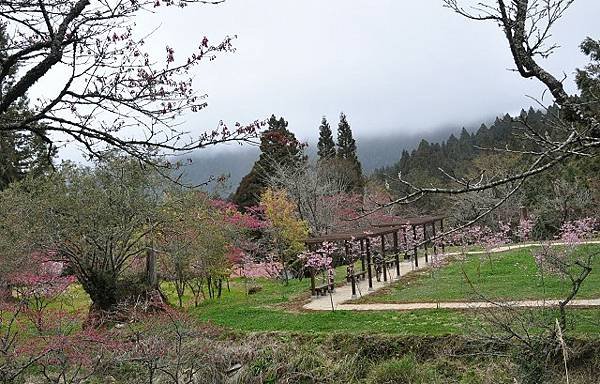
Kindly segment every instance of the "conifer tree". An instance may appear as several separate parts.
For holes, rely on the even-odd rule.
[[[363,186],[362,173],[362,167],[357,155],[357,148],[355,140],[353,137],[352,131],[346,116],[343,112],[340,115],[340,121],[338,125],[338,131],[337,144],[338,146],[337,157],[343,165],[345,167],[347,167],[351,175],[351,182],[348,188],[351,191],[360,192]]]
[[[0,130],[0,190],[4,189],[11,183],[22,179],[28,174],[42,174],[50,169],[55,150],[41,138],[44,136],[44,127],[39,124],[30,125],[23,130]],[[28,102],[27,98],[21,98],[15,105],[10,107],[5,113],[0,114],[0,124],[26,120],[31,113],[28,108]],[[5,51],[6,41],[5,28],[0,23],[0,62],[4,61],[6,55]],[[17,69],[13,67],[4,80],[0,85],[0,94],[4,93],[7,87],[14,82],[13,76]],[[38,135],[31,133],[38,131]]]
[[[335,143],[333,137],[332,131],[326,117],[323,117],[321,124],[319,128],[319,138],[317,146],[318,149],[317,154],[320,160],[327,159],[333,159],[336,155]]]
[[[282,117],[277,119],[273,114],[268,122],[268,129],[261,136],[261,142],[260,147],[261,153],[259,158],[255,163],[251,171],[242,180],[232,199],[239,207],[246,208],[258,205],[261,195],[267,187],[267,178],[274,173],[274,167],[279,166],[295,166],[306,160],[302,144],[298,142],[294,134],[287,129],[288,123]]]

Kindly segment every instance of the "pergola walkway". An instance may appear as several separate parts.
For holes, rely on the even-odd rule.
[[[448,309],[472,309],[496,307],[501,305],[519,307],[525,307],[558,306],[558,300],[529,300],[498,303],[486,302],[436,302],[408,303],[399,304],[395,303],[351,304],[346,302],[350,301],[352,294],[352,288],[349,283],[340,287],[336,287],[334,292],[330,295],[315,297],[308,303],[303,306],[304,309],[319,311],[332,311],[332,303],[335,310],[373,311],[384,310],[410,310],[443,308]],[[428,268],[423,256],[419,262],[420,267],[415,267],[411,260],[400,263],[400,275],[396,275],[396,269],[388,269],[388,281],[373,281],[373,289],[368,291],[368,281],[357,282],[358,297],[370,294],[396,281],[403,276],[411,272]],[[492,249],[490,253],[496,253],[542,245],[541,243],[528,243],[503,246]],[[600,306],[600,299],[590,299],[588,300],[572,300],[569,305],[573,307],[591,307]],[[437,256],[443,258],[460,255],[458,251]],[[466,255],[474,255],[487,253],[484,251],[469,251]],[[583,242],[587,244],[600,244],[600,240]],[[561,242],[553,242],[552,245],[566,245]]]

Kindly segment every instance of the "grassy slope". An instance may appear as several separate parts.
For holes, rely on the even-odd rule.
[[[190,310],[197,318],[216,324],[244,331],[340,332],[361,333],[385,333],[415,335],[461,334],[470,331],[465,326],[478,324],[476,312],[444,310],[349,312],[344,311],[328,312],[310,312],[297,309],[303,298],[307,298],[308,281],[291,281],[283,295],[280,283],[266,280],[256,281],[264,289],[256,295],[245,296],[242,280],[237,280],[231,283],[231,292],[226,292],[221,300],[209,300]],[[389,293],[362,299],[377,302],[455,300],[465,300],[473,297],[469,285],[464,282],[463,267],[481,292],[496,298],[538,298],[544,295],[530,250],[518,250],[495,255],[492,267],[485,258],[481,267],[481,278],[476,278],[477,258],[473,257],[463,264],[458,262],[452,263],[439,270],[434,278],[428,273],[398,284]],[[573,311],[577,334],[597,333],[600,310],[581,309]],[[581,297],[600,297],[600,272],[595,270],[581,291]],[[546,297],[557,297],[568,287],[558,279],[546,277]],[[599,251],[600,247],[590,247],[585,251]],[[339,270],[336,276],[343,277],[343,271]],[[545,315],[553,317],[552,311],[547,311]],[[595,267],[600,270],[600,263]]]
[[[570,288],[569,282],[560,279],[556,276],[546,274],[543,280],[539,273],[530,249],[522,249],[492,255],[491,263],[485,255],[469,256],[465,262],[455,261],[435,272],[429,271],[408,277],[374,295],[365,296],[357,301],[365,303],[393,303],[480,300],[467,280],[472,283],[477,292],[489,298],[495,299],[516,300],[554,298],[562,298]],[[577,297],[582,298],[600,298],[600,257],[596,257],[593,270],[586,280]],[[597,244],[580,247],[580,252],[600,252],[600,248]]]
[[[243,279],[233,279],[230,284],[230,292],[225,288],[221,299],[207,300],[194,309],[192,296],[186,295],[184,302],[190,313],[201,320],[245,332],[270,331],[317,333],[341,332],[354,334],[385,333],[403,335],[436,335],[469,333],[465,325],[478,325],[476,312],[443,310],[349,312],[345,311],[327,312],[312,312],[300,310],[301,305],[308,297],[309,280],[292,280],[285,288],[280,282],[264,279],[253,282],[263,288],[259,293],[247,296]],[[493,263],[494,275],[485,259],[481,271],[481,279],[477,279],[477,286],[484,292],[500,297],[523,298],[540,297],[541,287],[529,250],[519,250],[496,255]],[[442,268],[433,280],[428,272],[392,286],[389,294],[365,297],[363,301],[376,302],[454,300],[462,300],[471,296],[468,284],[464,284],[461,263],[456,262]],[[581,310],[573,311],[576,322],[576,333],[589,335],[597,333],[600,310]],[[86,309],[90,301],[80,287],[74,286],[59,303],[52,304],[54,308],[73,309]],[[600,272],[595,270],[582,289],[580,297],[600,297]],[[564,287],[558,280],[547,279],[546,284],[547,297],[556,296]],[[471,258],[463,265],[469,276],[476,276],[476,258]],[[163,288],[172,303],[177,303],[173,287],[164,283]],[[336,275],[339,283],[344,279],[345,268],[339,268]]]
[[[309,297],[309,280],[291,280],[286,287],[281,282],[265,279],[258,279],[253,282],[263,288],[260,292],[252,295],[245,295],[245,284],[243,279],[235,279],[230,282],[230,292],[225,289],[221,298],[202,302],[198,308],[194,308],[192,297],[186,296],[184,301],[192,314],[201,320],[243,331],[336,332],[367,333],[384,333],[414,335],[435,335],[460,333],[460,327],[466,320],[462,313],[446,310],[432,310],[413,312],[348,312],[344,311],[328,312],[312,312],[300,310],[301,303]],[[177,302],[173,288],[165,284],[163,288],[172,303]],[[345,267],[336,270],[336,281],[342,282],[345,275]]]

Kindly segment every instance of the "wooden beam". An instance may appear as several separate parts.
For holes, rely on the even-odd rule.
[[[438,255],[437,245],[436,232],[436,224],[435,220],[432,224],[432,234],[434,239],[433,248],[434,255]]]
[[[372,272],[372,266],[370,240],[368,237],[366,240],[366,247],[367,267],[368,283],[368,287],[369,291],[373,291]]]
[[[360,247],[361,253],[360,257],[361,261],[361,271],[364,272],[365,272],[366,268],[365,267],[365,254],[364,245],[364,241],[362,238],[360,241]]]
[[[413,250],[415,267],[418,267],[418,254],[417,237],[416,226],[414,225],[412,225],[413,237]]]
[[[444,231],[444,218],[440,219],[440,229],[443,235]],[[442,253],[445,254],[445,240],[443,236],[442,235],[441,241],[442,239]]]
[[[423,224],[423,238],[424,244],[425,258],[425,262],[428,263],[428,247],[429,237],[427,233],[427,225],[425,224]]]
[[[381,258],[383,263],[382,268],[383,274],[383,278],[384,282],[387,282],[387,266],[385,248],[385,235],[381,235]]]
[[[400,263],[398,241],[398,232],[394,232],[393,237],[393,242],[395,257],[396,268],[397,278],[401,277],[400,276]]]

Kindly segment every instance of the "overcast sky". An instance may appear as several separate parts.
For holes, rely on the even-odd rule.
[[[227,35],[237,35],[234,45],[237,49],[195,69],[194,88],[208,94],[209,107],[202,112],[186,115],[184,127],[195,132],[214,128],[221,119],[229,123],[264,119],[273,114],[285,116],[291,128],[301,139],[315,138],[321,116],[326,115],[335,126],[340,111],[346,112],[356,136],[378,135],[390,133],[430,131],[449,126],[471,125],[500,113],[517,111],[532,104],[526,95],[540,97],[543,89],[535,80],[525,80],[507,69],[513,66],[502,31],[494,24],[469,21],[442,7],[442,0],[227,0],[224,4],[213,6],[190,6],[183,10],[174,8],[141,18],[137,23],[141,31],[161,26],[151,39],[151,49],[163,57],[165,45],[173,46],[180,57],[193,50],[205,35],[214,42]],[[587,36],[600,37],[600,0],[577,0],[554,30],[554,40],[562,46],[544,65],[558,76],[565,72],[569,89],[573,91],[573,70],[587,63],[577,46]]]

